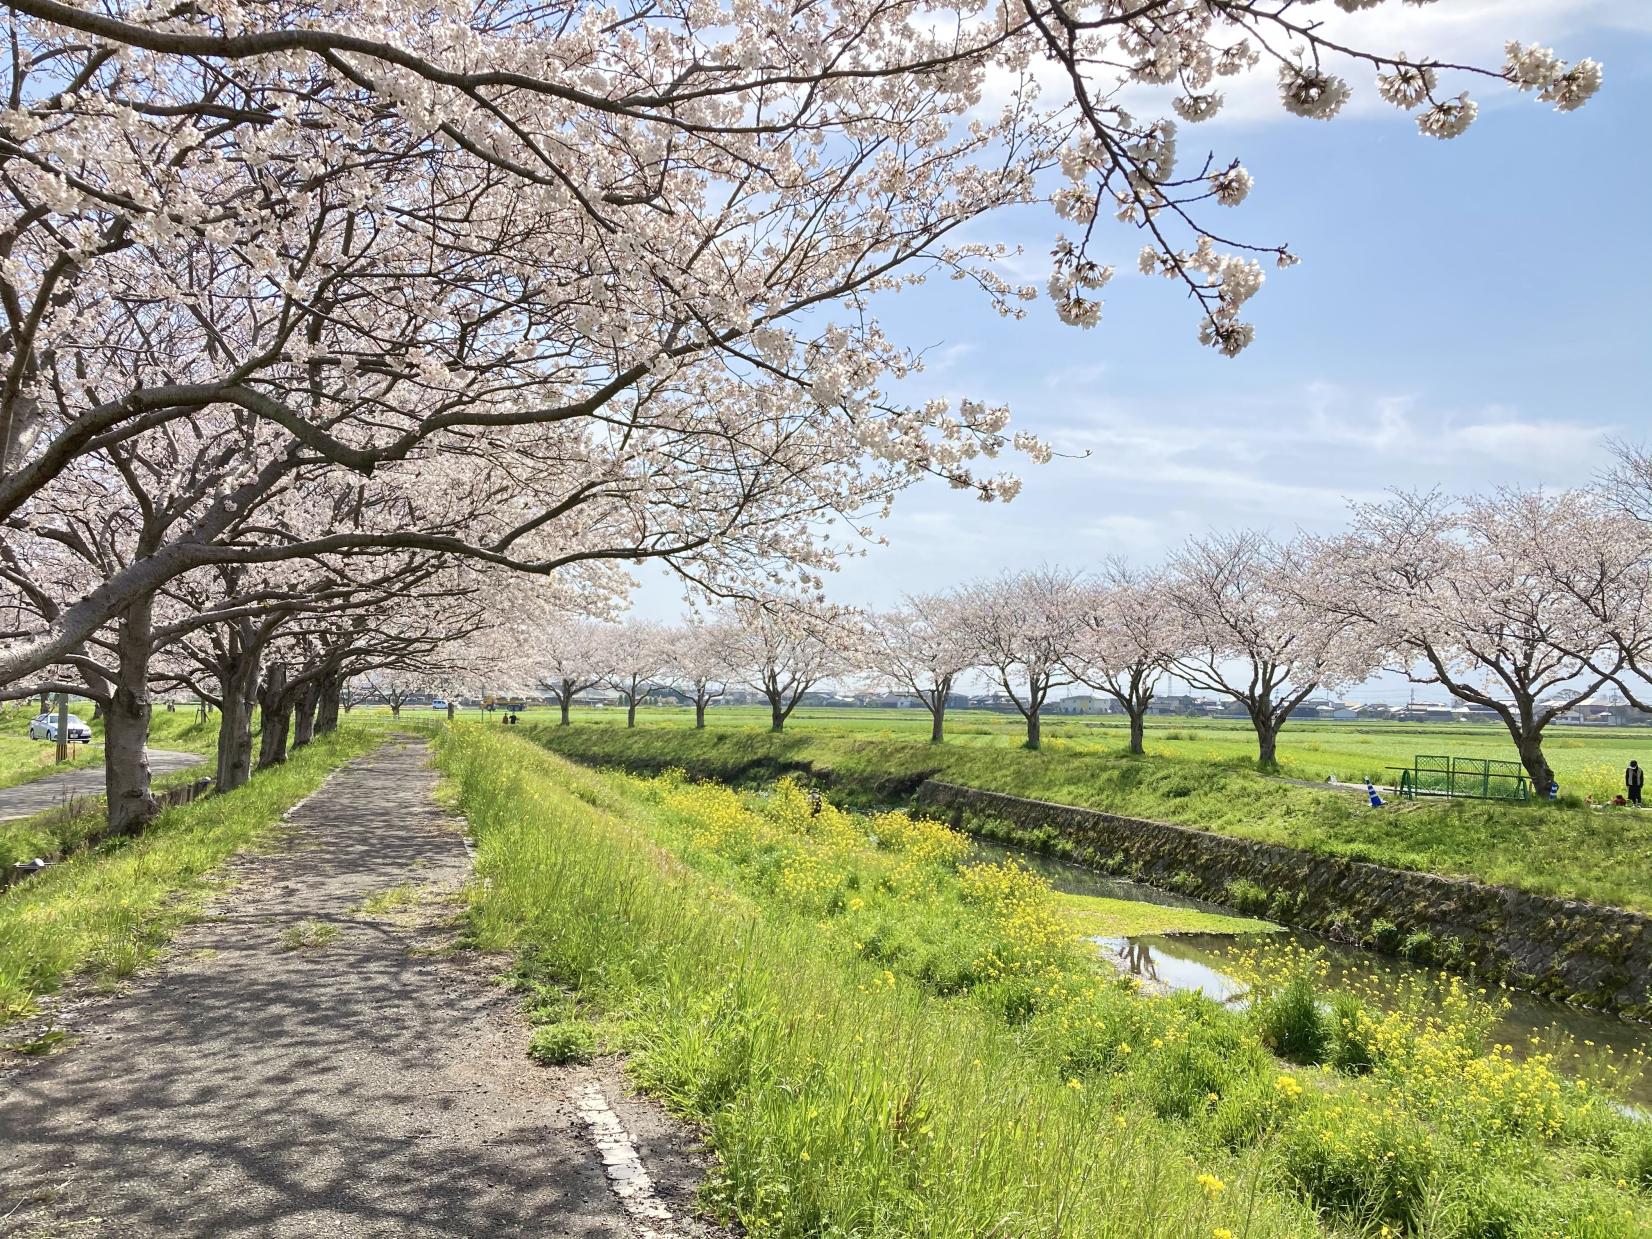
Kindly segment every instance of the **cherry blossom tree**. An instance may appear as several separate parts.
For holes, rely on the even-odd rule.
[[[6,212],[0,292],[7,346],[0,383],[0,517],[9,539],[66,471],[167,428],[204,436],[202,492],[174,509],[163,537],[48,618],[36,615],[0,649],[0,684],[50,668],[180,574],[228,563],[267,563],[377,548],[452,553],[546,575],[583,561],[657,559],[696,582],[816,576],[837,554],[823,521],[877,513],[910,481],[936,475],[988,498],[1013,495],[1019,480],[980,467],[1014,441],[1039,458],[1040,444],[1006,434],[1006,412],[970,401],[900,406],[884,393],[920,359],[878,327],[871,300],[936,272],[958,278],[1008,314],[1036,295],[996,274],[997,249],[960,240],[963,228],[991,212],[1044,199],[1077,235],[1055,237],[1049,293],[1063,321],[1091,327],[1112,270],[1094,222],[1109,211],[1146,241],[1136,261],[1185,288],[1202,341],[1233,355],[1253,337],[1240,312],[1262,285],[1260,258],[1293,261],[1285,245],[1231,240],[1210,216],[1243,202],[1252,178],[1237,161],[1213,156],[1179,166],[1180,130],[1221,108],[1220,80],[1271,74],[1289,112],[1327,120],[1347,101],[1351,66],[1435,138],[1459,134],[1474,118],[1474,101],[1451,87],[1478,76],[1502,80],[1569,111],[1599,88],[1600,66],[1512,43],[1503,66],[1479,68],[1365,47],[1289,3],[1102,0],[1081,14],[1048,0],[991,9],[891,0],[817,5],[623,4],[600,20],[539,5],[320,1],[301,13],[267,2],[174,9],[14,0],[7,7],[9,97],[0,119]],[[268,499],[329,468],[404,506],[401,519],[266,528],[255,516]],[[1040,93],[1034,65],[1058,77]]]
[[[1170,560],[1165,592],[1179,627],[1167,667],[1194,687],[1228,697],[1244,707],[1257,736],[1259,765],[1266,770],[1277,767],[1277,736],[1291,714],[1313,691],[1362,680],[1376,665],[1375,653],[1356,623],[1316,610],[1304,600],[1299,581],[1316,570],[1306,553],[1290,554],[1259,532],[1243,531],[1192,539]]]
[[[389,708],[393,719],[399,719],[401,711],[412,696],[424,688],[424,677],[400,668],[387,668],[366,673],[361,677],[370,700],[376,700]]]
[[[868,662],[876,677],[916,696],[930,712],[932,720],[931,743],[943,742],[945,713],[956,677],[974,665],[977,655],[967,617],[963,614],[964,600],[952,593],[908,596],[900,609],[871,617],[868,623]]]
[[[725,695],[733,672],[733,661],[737,656],[733,633],[726,622],[696,620],[671,627],[665,634],[667,653],[663,669],[663,678],[691,701],[695,708],[695,729],[705,729],[707,707]]]
[[[1591,527],[1585,539],[1573,538],[1556,553],[1545,540],[1541,545],[1550,568],[1595,619],[1609,646],[1592,665],[1607,672],[1628,701],[1644,711],[1652,701],[1652,451],[1624,443],[1612,444],[1615,464],[1603,479]]]
[[[619,693],[626,706],[626,727],[635,728],[638,702],[647,694],[669,662],[671,655],[667,634],[660,624],[630,619],[603,632],[601,647],[605,682]]]
[[[1597,549],[1599,503],[1592,495],[1507,489],[1489,495],[1457,499],[1438,492],[1397,492],[1381,502],[1353,504],[1351,531],[1316,545],[1321,565],[1319,607],[1332,622],[1358,621],[1392,666],[1416,682],[1442,685],[1461,700],[1489,709],[1503,722],[1537,791],[1546,792],[1554,776],[1543,750],[1543,732],[1554,719],[1595,694],[1621,667],[1604,627],[1567,582],[1588,573]]]
[[[608,671],[604,627],[592,622],[565,619],[548,625],[539,632],[529,658],[531,677],[536,687],[558,705],[560,710],[560,726],[570,726],[573,698],[601,683]]]
[[[1074,683],[1069,667],[1081,631],[1081,587],[1078,573],[1047,566],[1008,574],[964,589],[959,600],[974,651],[972,662],[989,669],[1026,722],[1026,747],[1035,750],[1041,746],[1041,712],[1052,689]]]
[[[735,602],[729,620],[729,648],[731,672],[765,695],[771,710],[771,732],[780,733],[805,694],[827,679],[846,673],[854,666],[864,637],[857,614],[845,608],[771,597]]]
[[[1116,558],[1107,564],[1098,580],[1084,583],[1079,596],[1078,626],[1068,667],[1075,679],[1116,699],[1129,719],[1129,750],[1138,756],[1144,752],[1145,717],[1167,662],[1177,655],[1181,627],[1163,572],[1135,568]]]

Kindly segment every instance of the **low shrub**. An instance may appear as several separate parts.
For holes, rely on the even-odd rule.
[[[1230,879],[1224,885],[1224,901],[1227,906],[1242,914],[1253,915],[1265,912],[1269,904],[1269,892],[1259,884],[1247,878],[1239,877]]]
[[[596,1055],[597,1043],[594,1031],[589,1024],[578,1019],[565,1019],[535,1027],[531,1037],[528,1053],[533,1060],[543,1065],[562,1065],[588,1062]]]

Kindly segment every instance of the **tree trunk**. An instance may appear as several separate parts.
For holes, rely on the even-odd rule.
[[[706,702],[702,699],[697,699],[695,703],[695,728],[702,731],[705,728]]]
[[[94,701],[90,721],[94,722],[104,717],[104,707],[102,702]]]
[[[941,744],[944,739],[944,726],[945,704],[944,698],[939,698],[930,708],[932,719],[932,729],[930,741],[933,744]]]
[[[571,702],[571,693],[564,693],[559,703],[560,707],[560,726],[569,726],[571,722],[570,716]]]
[[[1520,760],[1532,782],[1533,796],[1538,799],[1548,798],[1550,785],[1555,781],[1554,773],[1543,752],[1541,732],[1535,735],[1516,736],[1516,745]]]
[[[147,596],[129,608],[119,625],[117,636],[117,669],[105,718],[105,767],[108,828],[114,835],[136,835],[160,813],[160,805],[152,793],[146,746],[152,707],[148,686],[148,668],[153,645],[152,622],[153,596]]]
[[[1129,751],[1133,754],[1141,756],[1144,752],[1144,722],[1145,708],[1129,710]]]
[[[1258,744],[1258,764],[1262,770],[1275,770],[1278,765],[1276,753],[1279,727],[1268,719],[1256,718],[1252,720],[1256,731]]]
[[[450,723],[456,719],[456,705],[453,701],[449,701],[446,710],[447,719]]]
[[[1033,708],[1026,716],[1026,736],[1025,747],[1031,750],[1038,750],[1041,745],[1041,716],[1038,708]]]
[[[782,733],[784,729],[786,718],[785,712],[779,699],[771,695],[770,699],[771,709],[771,733]]]
[[[339,721],[342,680],[337,674],[324,674],[320,679],[318,689],[318,703],[315,729],[318,734],[325,734],[335,731]]]
[[[251,773],[252,740],[251,733],[252,714],[256,702],[259,673],[259,656],[254,652],[245,653],[220,676],[222,702],[216,778],[217,790],[221,792],[231,791],[245,784]]]
[[[285,761],[292,708],[292,696],[288,689],[285,663],[276,662],[268,668],[258,695],[258,703],[261,733],[257,769],[262,770]]]
[[[47,712],[50,706],[50,696],[49,692],[42,690],[39,695],[39,707],[37,713],[43,714]]]
[[[292,746],[295,750],[311,743],[315,733],[319,700],[319,688],[316,680],[309,680],[298,692],[294,709],[294,721]]]
[[[636,711],[637,709],[635,696],[632,696],[627,698],[627,728],[635,728],[636,724]]]
[[[391,701],[390,706],[393,719],[399,719],[401,707],[400,701]]]

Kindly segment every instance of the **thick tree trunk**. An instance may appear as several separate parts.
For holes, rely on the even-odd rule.
[[[393,719],[399,719],[401,707],[401,702],[390,702],[390,707]]]
[[[636,724],[636,714],[637,708],[634,696],[627,699],[627,728],[635,728]]]
[[[451,723],[456,717],[456,703],[449,701],[446,708],[447,720]]]
[[[342,680],[338,675],[329,674],[321,676],[318,687],[318,699],[316,721],[316,733],[325,734],[335,731],[339,721]]]
[[[113,835],[136,835],[160,813],[160,805],[152,793],[146,746],[152,707],[148,686],[148,667],[153,644],[152,623],[153,596],[147,596],[129,609],[120,621],[117,634],[117,669],[105,718],[105,768],[108,828]]]
[[[1258,743],[1258,766],[1265,770],[1277,769],[1277,742],[1279,726],[1266,719],[1253,719]]]
[[[935,704],[931,705],[930,710],[932,717],[932,729],[930,741],[933,744],[941,744],[944,739],[944,727],[945,705],[944,700],[938,700]]]
[[[315,733],[319,700],[319,688],[316,680],[309,680],[298,692],[294,706],[294,720],[292,746],[295,750],[311,743]]]
[[[565,693],[559,702],[560,708],[560,726],[569,726],[571,722],[570,716],[571,702],[571,694]]]
[[[90,721],[97,721],[104,717],[104,707],[102,702],[94,702]]]
[[[46,691],[42,691],[39,695],[38,709],[37,712],[42,714],[47,712],[50,706],[50,694]]]
[[[1026,715],[1026,736],[1025,747],[1032,750],[1038,750],[1041,746],[1041,716],[1039,710],[1035,708]]]
[[[1554,773],[1543,752],[1541,733],[1534,735],[1516,736],[1515,741],[1520,760],[1532,782],[1534,798],[1544,799],[1548,797],[1550,785],[1555,781]]]
[[[697,699],[695,703],[695,728],[702,731],[705,728],[706,702],[702,699]]]
[[[771,708],[771,733],[782,733],[786,722],[786,714],[779,699],[771,696],[770,700]]]
[[[288,690],[285,664],[277,662],[268,667],[258,694],[258,705],[261,730],[257,769],[262,770],[285,761],[292,708],[292,695]]]
[[[1129,712],[1129,751],[1133,754],[1141,756],[1144,752],[1144,721],[1145,709],[1136,709]]]

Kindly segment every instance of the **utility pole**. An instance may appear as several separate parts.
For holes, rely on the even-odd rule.
[[[58,713],[56,739],[56,762],[60,764],[67,762],[68,758],[68,694],[61,691],[58,695]]]

